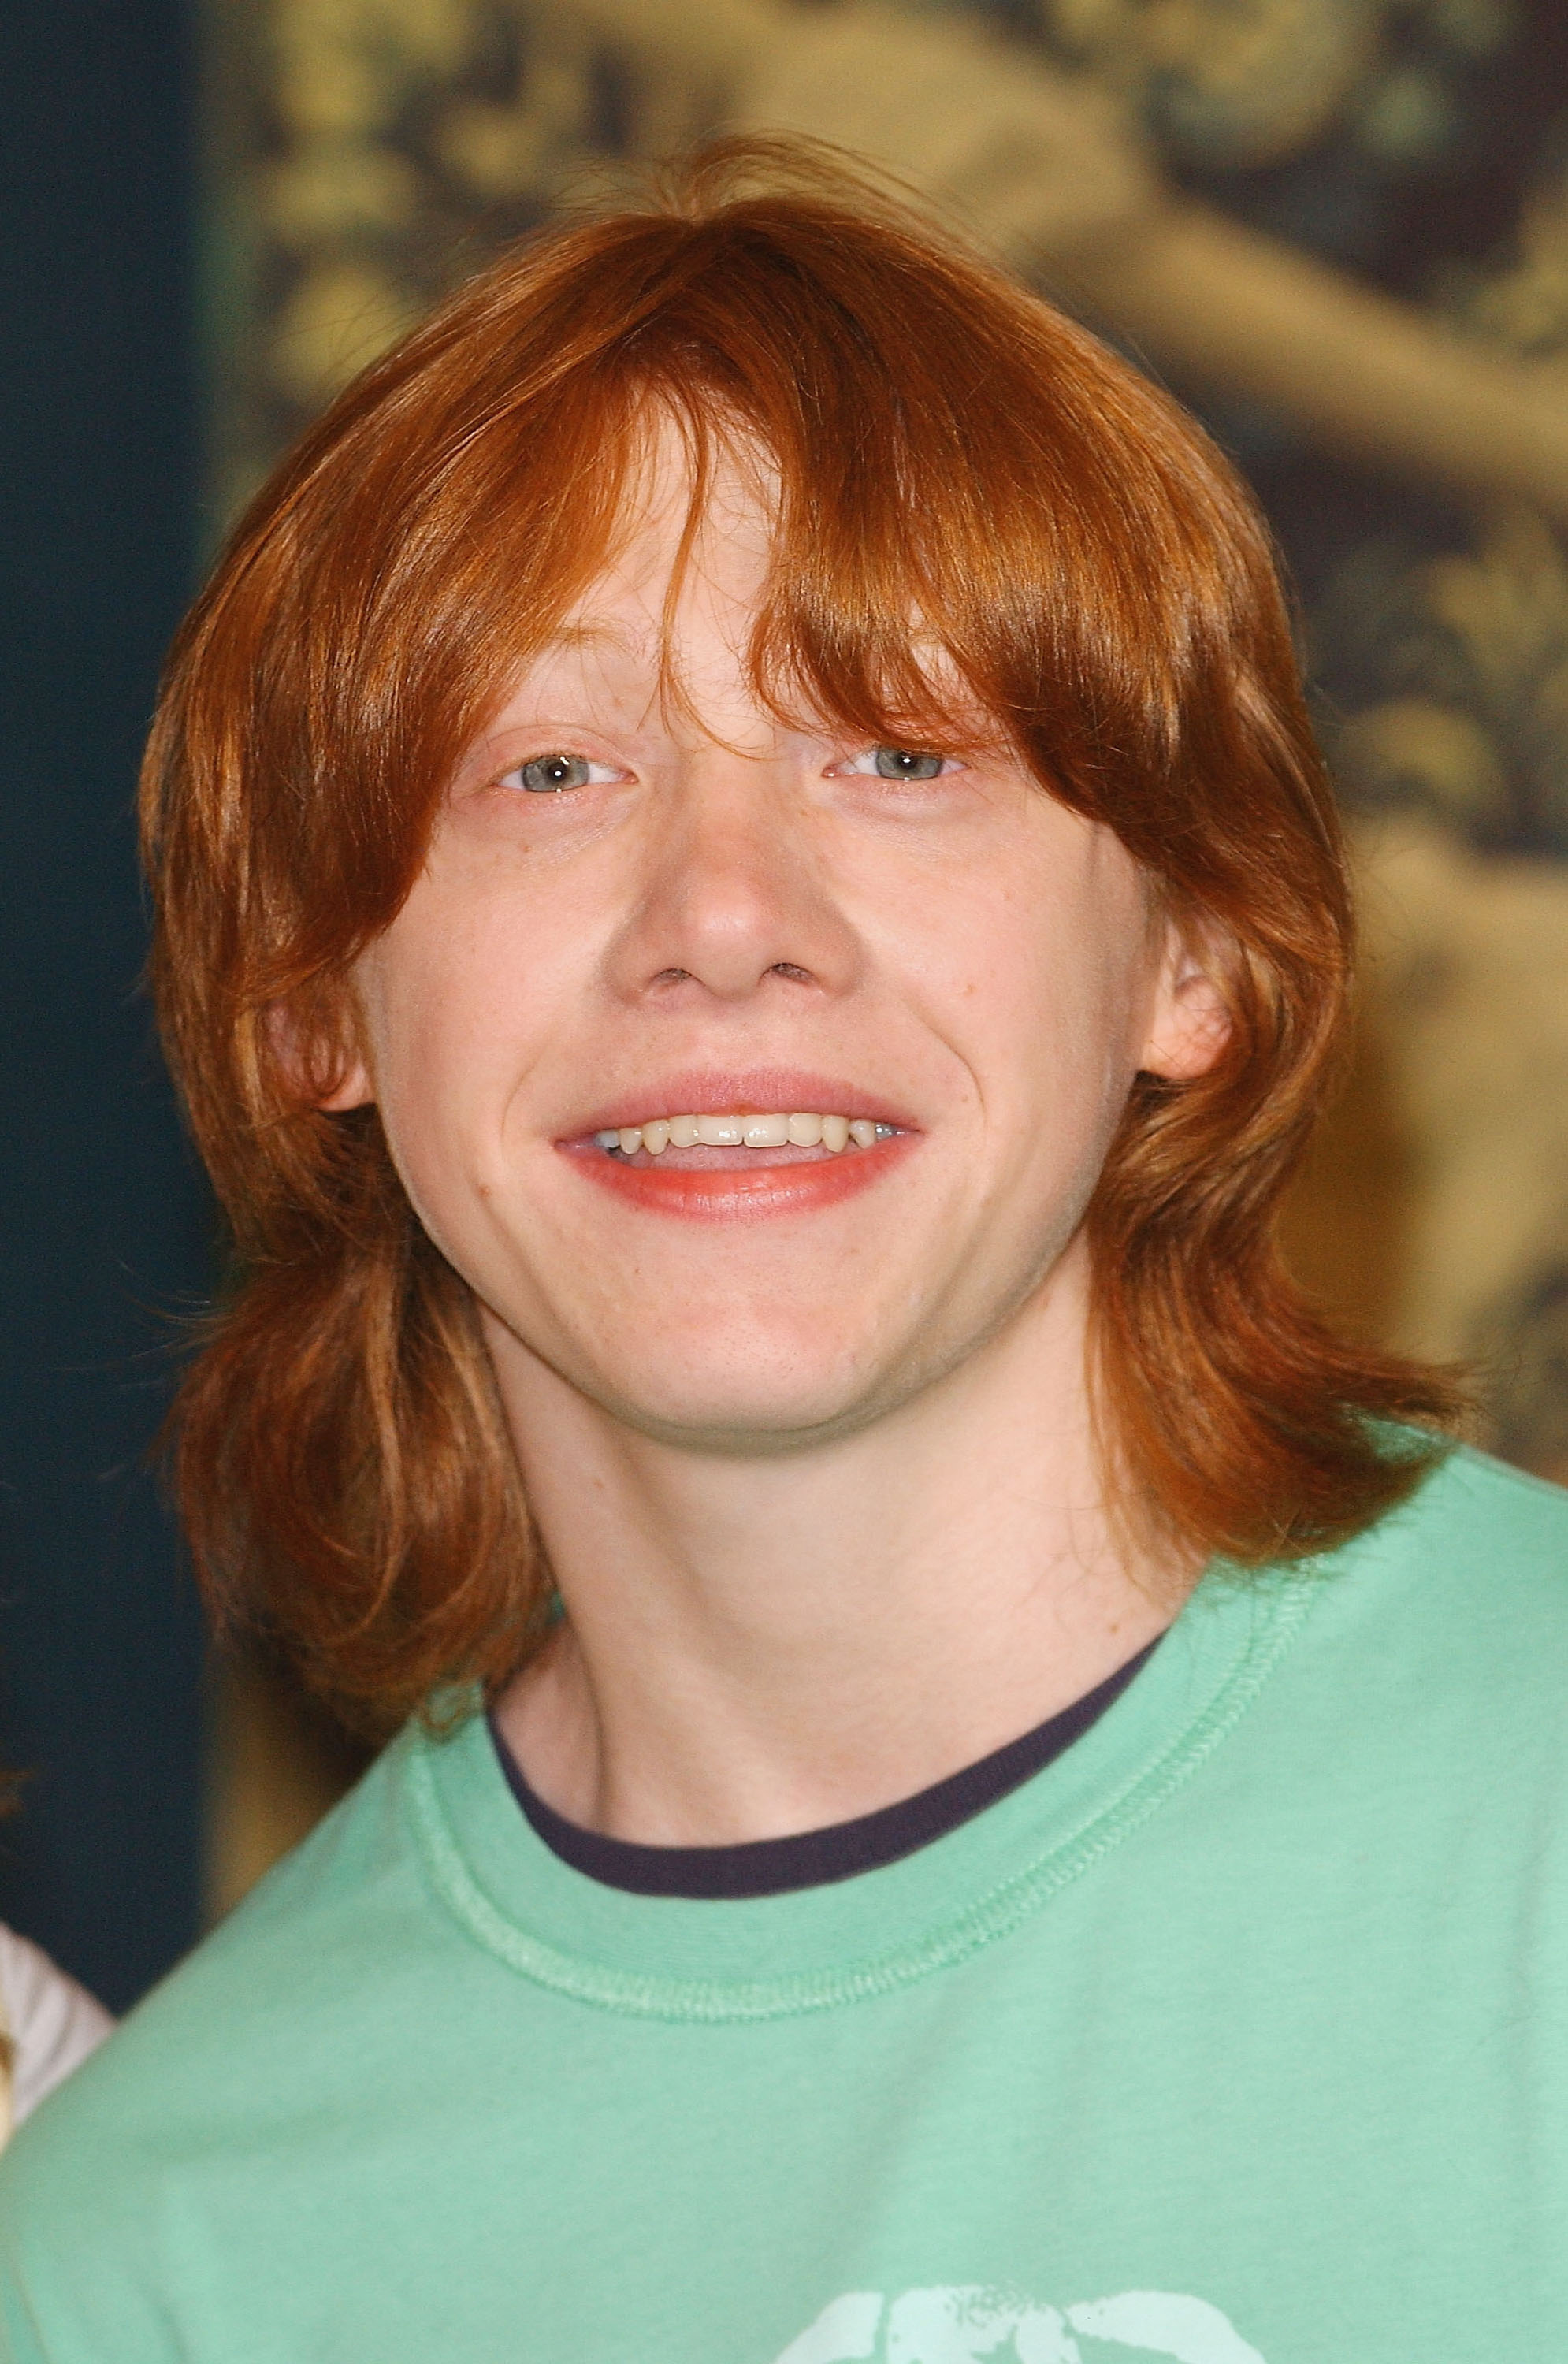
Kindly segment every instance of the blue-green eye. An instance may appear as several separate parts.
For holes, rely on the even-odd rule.
[[[506,786],[516,786],[525,791],[537,794],[558,793],[589,785],[595,768],[584,758],[561,752],[529,758],[504,776],[501,785]]]
[[[837,767],[841,773],[904,781],[929,781],[960,767],[950,759],[935,752],[882,744],[862,752],[849,762]]]
[[[882,745],[873,750],[875,772],[879,776],[905,780],[928,780],[940,775],[944,767],[944,758],[934,753]]]

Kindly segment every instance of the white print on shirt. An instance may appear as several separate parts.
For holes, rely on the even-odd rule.
[[[973,2285],[909,2290],[890,2302],[875,2291],[847,2293],[828,2304],[812,2325],[787,2347],[775,2364],[1086,2364],[1074,2334],[1137,2354],[1187,2364],[1266,2364],[1266,2359],[1240,2336],[1221,2311],[1195,2296],[1140,2290],[1058,2309]]]

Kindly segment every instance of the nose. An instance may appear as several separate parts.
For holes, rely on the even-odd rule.
[[[759,994],[808,990],[839,995],[852,984],[858,957],[855,935],[835,896],[828,853],[793,763],[710,748],[689,757],[649,823],[639,858],[639,893],[612,951],[613,983],[621,995],[681,1007],[745,1003]]]

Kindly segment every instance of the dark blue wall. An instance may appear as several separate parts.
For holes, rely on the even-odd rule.
[[[144,1457],[168,1390],[172,1310],[202,1286],[207,1218],[158,1066],[137,978],[145,946],[129,809],[161,655],[192,584],[196,457],[192,285],[192,42],[183,7],[160,0],[6,0],[0,25],[0,1761],[27,1773],[22,1813],[0,1827],[0,1916],[31,1935],[119,2007],[188,1945],[196,1926],[200,1796],[200,1639],[195,1606]]]

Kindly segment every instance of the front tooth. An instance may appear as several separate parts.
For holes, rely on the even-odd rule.
[[[821,1143],[832,1153],[841,1152],[847,1146],[850,1136],[850,1124],[848,1120],[840,1115],[827,1115],[822,1118]]]
[[[851,1121],[849,1128],[850,1138],[861,1148],[868,1148],[875,1143],[878,1129],[874,1121],[860,1119]]]
[[[617,1137],[619,1149],[623,1154],[629,1155],[636,1154],[643,1146],[643,1135],[641,1127],[620,1127]]]
[[[806,1113],[792,1114],[787,1121],[787,1139],[792,1145],[812,1147],[821,1144],[823,1120],[819,1115]]]
[[[702,1115],[695,1120],[697,1141],[706,1146],[733,1146],[743,1145],[745,1135],[745,1120],[738,1116],[718,1116]]]
[[[660,1155],[669,1144],[672,1135],[671,1124],[667,1121],[657,1120],[641,1126],[642,1146],[652,1155]]]
[[[699,1121],[693,1115],[680,1115],[670,1121],[669,1137],[672,1145],[684,1149],[695,1145],[699,1139]]]
[[[789,1140],[790,1119],[784,1114],[752,1115],[744,1121],[744,1144],[753,1147],[785,1145]]]

